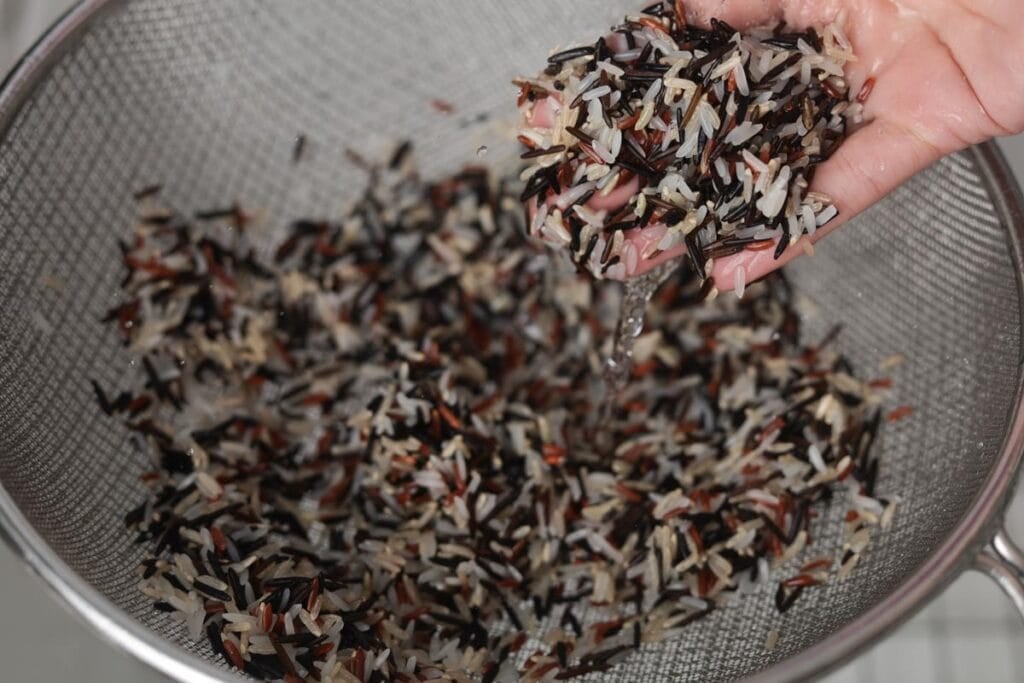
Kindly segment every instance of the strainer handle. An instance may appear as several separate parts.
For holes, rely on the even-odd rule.
[[[975,558],[975,568],[989,575],[1009,597],[1019,613],[1024,619],[1024,552],[1010,538],[1004,527],[1000,527],[991,541]]]

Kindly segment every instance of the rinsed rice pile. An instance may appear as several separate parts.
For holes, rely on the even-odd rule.
[[[688,274],[669,281],[651,303],[646,331],[636,343],[634,376],[606,425],[595,425],[603,359],[608,350],[614,293],[560,266],[547,250],[525,240],[518,190],[474,167],[431,184],[417,178],[405,145],[386,166],[372,169],[366,192],[340,220],[297,220],[271,259],[262,260],[249,242],[246,214],[236,208],[190,217],[162,209],[147,191],[141,218],[124,250],[123,302],[107,316],[138,360],[139,384],[118,394],[95,385],[101,409],[125,423],[153,463],[143,479],[150,493],[125,519],[148,551],[140,569],[140,590],[233,665],[260,679],[358,681],[563,679],[613,666],[642,643],[679,637],[688,624],[765,581],[778,583],[777,608],[787,610],[804,590],[851,570],[876,529],[891,520],[893,505],[873,494],[877,463],[869,451],[879,423],[879,397],[829,348],[802,345],[784,281],[751,284],[742,302],[730,296],[696,307],[709,288]],[[809,524],[828,498],[847,509],[848,540],[842,547],[814,547],[805,565]],[[597,428],[609,430],[613,451],[595,451]]]
[[[524,122],[519,139],[527,148],[522,199],[531,203],[530,233],[567,248],[574,262],[597,276],[623,280],[644,270],[646,265],[685,255],[700,277],[711,273],[711,260],[752,248],[773,249],[777,259],[788,245],[833,220],[838,213],[830,197],[807,190],[818,164],[828,159],[846,137],[848,121],[859,121],[861,102],[849,100],[843,65],[855,58],[839,25],[793,32],[782,26],[739,33],[725,22],[713,20],[709,29],[687,25],[681,2],[662,2],[631,18],[591,44],[554,53],[539,77],[516,79]],[[739,270],[735,289],[742,291],[745,281]]]

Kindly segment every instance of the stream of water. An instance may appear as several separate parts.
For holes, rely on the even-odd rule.
[[[618,394],[626,385],[632,372],[633,362],[633,351],[637,337],[642,333],[647,304],[661,285],[669,278],[679,265],[676,260],[658,267],[643,275],[625,282],[620,308],[618,323],[616,328],[612,353],[605,361],[604,376],[607,389],[603,414],[608,415],[615,404]]]

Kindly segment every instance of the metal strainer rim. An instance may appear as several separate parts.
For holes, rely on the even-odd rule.
[[[1006,503],[1024,450],[1024,407],[1021,402],[1023,386],[1019,382],[1014,402],[1012,423],[996,461],[978,495],[956,528],[922,565],[891,594],[821,642],[747,679],[752,682],[763,683],[808,679],[838,666],[909,618],[974,559],[976,551],[988,541]],[[232,679],[233,675],[172,645],[126,614],[69,567],[44,541],[21,513],[13,499],[0,482],[0,536],[57,597],[59,601],[108,640],[174,680],[212,683]],[[30,48],[0,85],[0,141],[5,137],[23,105],[61,57],[94,20],[126,0],[80,0]],[[1003,157],[994,143],[986,143],[969,151],[994,192],[992,199],[1009,236],[1019,289],[1024,289],[1022,270],[1024,260],[1024,199]]]

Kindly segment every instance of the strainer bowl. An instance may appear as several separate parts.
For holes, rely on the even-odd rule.
[[[158,182],[170,203],[186,211],[233,201],[258,209],[269,226],[299,214],[335,214],[360,187],[359,172],[345,161],[345,148],[378,158],[400,137],[414,141],[425,175],[450,172],[486,144],[495,166],[512,154],[513,76],[531,71],[550,47],[602,31],[625,12],[622,0],[410,3],[397,0],[217,0],[87,0],[70,12],[32,49],[0,90],[0,505],[0,530],[33,570],[89,623],[154,667],[180,681],[224,681],[235,676],[137,591],[135,568],[142,552],[125,531],[121,518],[143,492],[138,477],[147,464],[120,427],[99,417],[88,382],[123,386],[132,372],[128,358],[99,320],[117,296],[120,268],[116,240],[132,224],[132,191]],[[839,344],[862,376],[873,376],[883,358],[901,353],[907,360],[894,372],[895,403],[914,406],[912,418],[887,426],[880,443],[879,493],[900,500],[893,528],[878,537],[851,578],[815,590],[781,616],[766,593],[756,594],[691,626],[681,640],[646,647],[605,676],[620,681],[794,680],[808,678],[838,664],[902,621],[962,570],[974,565],[993,575],[1024,610],[1019,553],[996,528],[1024,446],[1021,245],[1024,217],[1015,184],[993,145],[950,156],[925,170],[789,270],[810,339],[842,322]],[[815,521],[816,543],[829,548],[843,531],[838,508]],[[288,164],[296,137],[310,140],[303,165]],[[782,634],[776,648],[763,648],[769,629]]]

